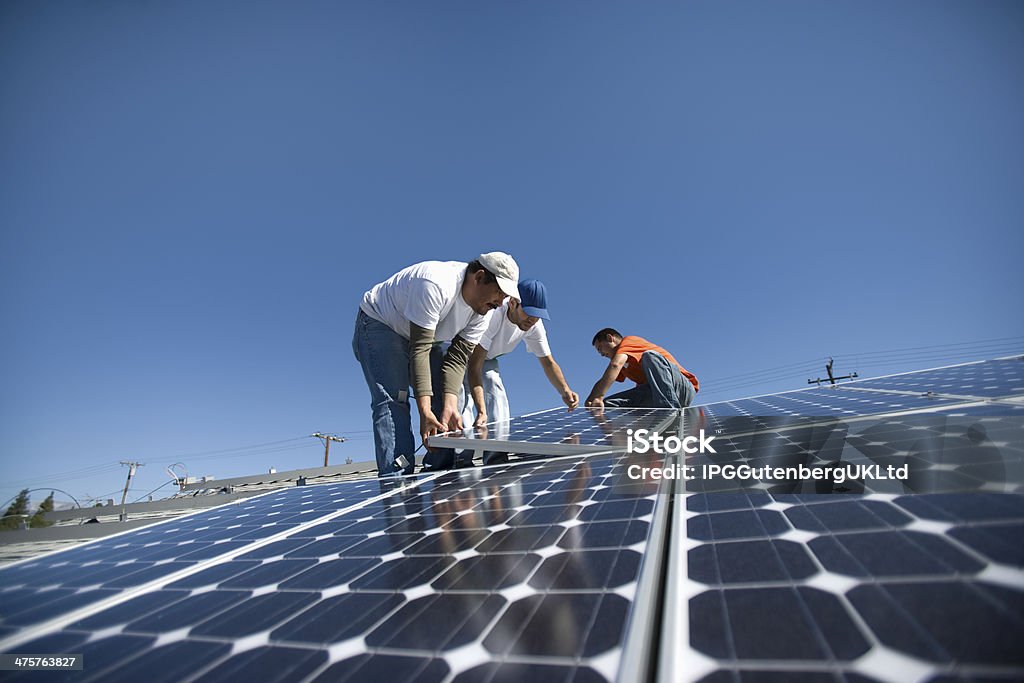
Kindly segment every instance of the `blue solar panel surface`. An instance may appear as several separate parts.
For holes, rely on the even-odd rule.
[[[0,592],[0,626],[26,627],[159,579],[244,547],[256,540],[283,533],[324,514],[324,510],[358,504],[381,492],[378,482],[356,481],[322,487],[298,488],[275,492],[224,507],[161,523],[140,530],[79,546],[49,557],[1,569],[4,580]]]
[[[821,417],[850,418],[920,410],[929,410],[958,405],[963,401],[944,397],[901,395],[856,391],[842,387],[803,390],[780,394],[695,406],[686,409],[686,421],[690,424],[699,424],[708,429],[719,429],[735,432],[740,425],[745,429],[773,429],[784,425],[818,422]]]
[[[991,360],[919,372],[908,373],[887,377],[855,381],[845,386],[868,389],[876,389],[913,392],[931,392],[942,394],[991,398],[1024,396],[1024,359],[1018,358]]]
[[[110,666],[92,665],[74,680],[181,679],[181,661],[191,662],[188,672],[206,681],[256,676],[263,680],[301,680],[369,679],[376,675],[423,680],[480,680],[501,670],[502,677],[537,673],[598,680],[613,678],[649,529],[657,483],[619,488],[624,455],[578,458],[446,474],[305,527],[235,557],[215,560],[193,573],[78,620],[22,648],[33,650],[61,645]]]
[[[1024,562],[1024,496],[1009,494],[929,494],[917,496],[798,496],[751,492],[731,494],[690,495],[686,500],[687,573],[693,587],[682,595],[690,619],[684,642],[670,642],[692,666],[690,678],[708,681],[751,680],[907,680],[952,674],[965,680],[1020,678],[1024,668],[1020,644],[1024,635],[1024,592],[1020,577]]]

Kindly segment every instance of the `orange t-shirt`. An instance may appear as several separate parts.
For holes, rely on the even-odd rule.
[[[615,354],[623,354],[627,355],[627,361],[617,377],[617,381],[621,382],[628,378],[639,384],[645,384],[647,381],[641,366],[641,357],[645,351],[654,351],[660,354],[679,368],[680,372],[692,383],[695,391],[699,391],[699,383],[695,376],[680,365],[672,355],[664,349],[638,336],[625,336],[615,350]]]

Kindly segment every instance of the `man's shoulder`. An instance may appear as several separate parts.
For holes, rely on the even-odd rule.
[[[483,316],[487,321],[487,328],[486,332],[488,337],[492,337],[498,334],[504,327],[505,323],[509,322],[507,319],[507,305],[503,305],[489,312]]]
[[[408,267],[399,272],[395,277],[411,286],[433,288],[447,298],[455,293],[461,283],[466,264],[461,262],[425,261]]]
[[[412,265],[399,272],[410,277],[422,278],[429,280],[446,281],[461,274],[467,266],[467,263],[456,261],[424,261]]]
[[[546,329],[543,320],[539,320],[524,336],[533,339],[546,339]]]
[[[636,348],[649,349],[658,347],[657,344],[643,337],[636,335],[629,335],[624,337],[619,347],[627,346],[631,348]]]
[[[633,357],[637,360],[639,355],[648,350],[660,348],[655,344],[642,337],[634,335],[628,335],[623,338],[615,351],[619,354],[624,354]]]

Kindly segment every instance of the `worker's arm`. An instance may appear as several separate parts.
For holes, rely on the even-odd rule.
[[[538,358],[548,380],[558,393],[570,411],[577,407],[579,403],[579,396],[571,390],[565,379],[560,367],[551,355]]]
[[[433,413],[431,406],[431,400],[433,393],[431,382],[429,357],[434,335],[434,329],[423,328],[411,322],[410,327],[410,375],[416,397],[416,402],[420,417],[420,434],[424,443],[429,436],[444,431],[442,424]]]
[[[458,408],[458,396],[462,386],[468,360],[475,349],[476,344],[466,340],[458,334],[453,340],[442,361],[441,368],[444,394],[443,409],[440,421],[450,431],[462,430],[461,414]]]
[[[587,406],[602,407],[604,396],[616,380],[618,376],[628,359],[627,354],[616,354],[611,360],[602,376],[594,386],[587,398],[585,404]]]
[[[479,427],[487,423],[488,418],[483,387],[483,367],[488,351],[483,346],[478,344],[470,357],[468,370],[470,391],[477,413],[473,426]]]

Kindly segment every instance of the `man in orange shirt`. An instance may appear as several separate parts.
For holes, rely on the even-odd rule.
[[[601,356],[611,359],[607,368],[592,390],[585,403],[586,407],[618,407],[683,408],[690,404],[699,388],[699,382],[694,375],[682,367],[668,351],[640,337],[634,336],[623,336],[613,328],[604,328],[595,335],[592,344]],[[607,392],[616,381],[621,382],[628,378],[636,382],[636,387],[605,398]]]

